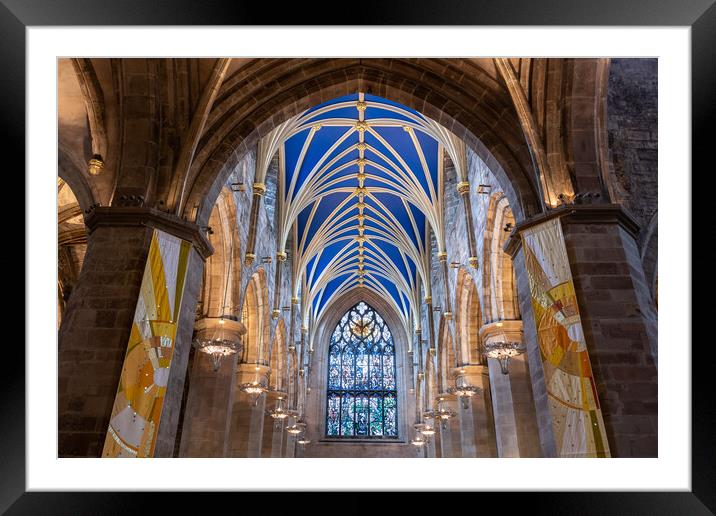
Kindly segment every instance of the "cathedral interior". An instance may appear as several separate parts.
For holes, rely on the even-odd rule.
[[[422,58],[418,59],[216,58],[63,58],[58,60],[58,453],[60,457],[409,457],[413,458],[554,457],[657,457],[657,60],[620,58]]]

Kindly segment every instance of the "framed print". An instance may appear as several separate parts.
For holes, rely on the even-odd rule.
[[[715,509],[712,422],[714,403],[705,359],[691,337],[691,168],[704,167],[706,131],[713,119],[716,8],[709,2],[614,5],[592,3],[456,6],[425,4],[422,9],[362,6],[351,20],[316,23],[308,10],[184,2],[170,6],[100,2],[79,9],[70,2],[4,2],[0,7],[7,156],[23,155],[26,174],[26,346],[9,346],[6,397],[1,508],[14,515],[28,512],[117,513],[135,510],[120,494],[93,495],[76,491],[438,491],[525,492],[537,512],[708,514]]]

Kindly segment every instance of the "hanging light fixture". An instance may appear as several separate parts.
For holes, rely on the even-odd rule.
[[[443,429],[447,428],[447,421],[451,418],[457,415],[456,412],[451,409],[450,408],[446,399],[441,396],[438,400],[438,404],[437,409],[435,413],[436,417],[442,420],[442,425]]]
[[[471,397],[482,392],[481,388],[470,384],[466,376],[460,374],[455,381],[455,386],[448,389],[448,392],[459,397],[462,403],[463,409],[467,409]]]
[[[203,319],[203,326],[197,332],[194,342],[195,349],[211,356],[215,372],[219,369],[222,358],[241,351],[242,345],[239,336],[245,329],[238,321],[237,316],[225,314],[233,312],[231,303],[227,303],[228,291],[231,274],[232,259],[228,259],[225,264],[222,314],[217,323],[216,319],[208,318]],[[233,256],[234,243],[233,238],[229,238],[230,247],[228,256]]]
[[[296,443],[302,446],[304,446],[308,444],[310,444],[311,441],[306,438],[305,434],[301,434],[297,440]]]
[[[293,435],[298,435],[305,431],[306,427],[305,423],[301,421],[299,421],[294,424],[289,426],[286,428],[287,432]]]
[[[214,366],[214,372],[219,369],[222,358],[241,351],[241,344],[238,337],[238,333],[233,327],[233,321],[227,317],[221,317],[216,325],[204,328],[198,331],[194,341],[194,345],[197,350],[203,353],[210,355]]]
[[[276,403],[273,409],[269,411],[269,415],[274,419],[276,427],[280,427],[281,421],[289,417],[291,412],[285,406],[285,399],[283,396],[279,396],[276,400]]]
[[[265,378],[259,378],[257,373],[257,378],[250,382],[247,382],[240,385],[240,389],[244,392],[251,395],[259,396],[264,393],[268,391],[268,387],[267,382]]]
[[[420,429],[419,430],[420,433],[424,436],[428,438],[434,435],[436,432],[434,425],[430,422],[432,420],[430,419],[426,419],[425,423],[422,424]]]
[[[425,437],[418,431],[417,431],[414,438],[410,441],[411,444],[417,447],[421,447],[428,443]]]
[[[521,342],[510,342],[506,340],[505,341],[489,342],[485,344],[484,343],[485,355],[489,358],[497,359],[500,363],[502,374],[509,374],[509,360],[514,357],[524,353],[525,349]]]

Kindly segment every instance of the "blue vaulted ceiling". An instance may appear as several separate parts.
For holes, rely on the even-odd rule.
[[[434,213],[440,191],[439,174],[442,151],[441,145],[426,128],[427,119],[407,107],[372,95],[355,94],[338,98],[315,107],[299,116],[291,133],[281,146],[283,169],[282,186],[283,204],[296,224],[296,242],[300,268],[305,268],[305,286],[316,318],[336,296],[352,288],[368,288],[391,300],[403,318],[408,318],[423,260],[430,247],[427,214]]]

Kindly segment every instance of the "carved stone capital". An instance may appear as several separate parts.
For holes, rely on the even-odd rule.
[[[469,193],[470,187],[470,186],[469,182],[459,182],[456,187],[457,191],[461,195],[468,193]]]
[[[619,225],[636,240],[640,228],[632,214],[622,206],[617,204],[588,204],[586,205],[563,205],[546,213],[542,213],[518,223],[504,245],[503,250],[514,258],[522,245],[520,233],[529,228],[555,218],[560,218],[562,225],[569,224]]]
[[[200,332],[208,330],[218,329],[222,329],[226,331],[233,332],[238,336],[243,335],[247,332],[247,328],[242,322],[220,317],[215,318],[211,317],[208,317],[197,320],[195,323],[194,328],[196,332]]]
[[[253,183],[253,193],[257,195],[264,195],[265,191],[266,191],[266,187],[264,183]]]
[[[521,320],[505,320],[503,321],[498,321],[482,326],[479,330],[479,335],[480,339],[483,343],[487,343],[497,341],[501,341],[506,339],[511,342],[523,342],[523,324]]]
[[[268,384],[271,373],[271,369],[269,366],[252,363],[240,363],[237,367],[237,373],[236,375],[238,384],[249,383],[258,380],[259,382]]]
[[[204,260],[213,254],[214,250],[205,233],[199,225],[182,219],[174,215],[149,207],[96,207],[84,218],[89,234],[101,227],[116,227],[139,226],[151,227],[165,232],[191,243]]]

